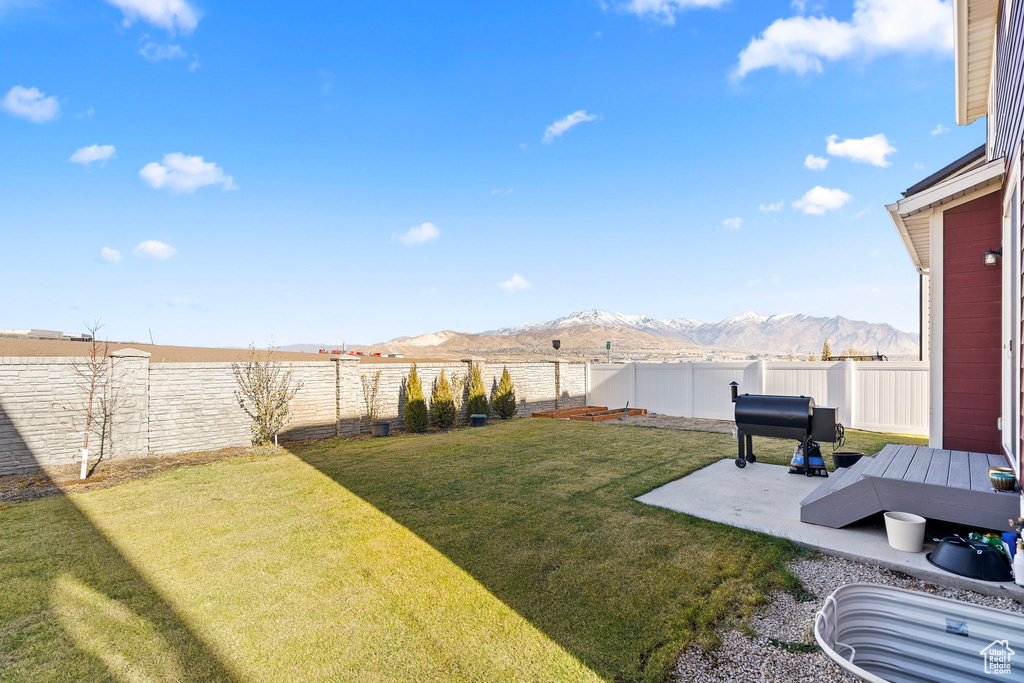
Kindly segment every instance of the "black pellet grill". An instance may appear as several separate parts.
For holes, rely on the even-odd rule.
[[[791,472],[802,473],[809,475],[829,476],[822,460],[821,465],[811,465],[811,453],[817,449],[817,442],[835,443],[837,439],[837,410],[831,407],[816,407],[813,397],[736,394],[736,385],[732,386],[738,445],[737,467],[745,467],[747,462],[757,462],[752,447],[752,436],[760,436],[798,440],[803,456],[803,473],[791,467]]]

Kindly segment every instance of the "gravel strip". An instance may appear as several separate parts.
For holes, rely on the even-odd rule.
[[[755,638],[738,629],[722,634],[722,646],[711,653],[695,646],[683,652],[677,662],[670,679],[677,682],[775,682],[850,681],[855,679],[844,672],[817,648],[812,652],[791,652],[781,644],[799,647],[813,644],[813,617],[825,598],[841,585],[858,582],[873,583],[914,590],[1024,614],[1024,607],[1011,599],[983,595],[964,590],[933,585],[901,573],[834,557],[821,555],[815,559],[793,562],[789,569],[817,599],[799,603],[789,592],[772,595],[768,603],[748,622]]]
[[[603,421],[597,424],[612,425],[625,425],[713,432],[724,433],[730,433],[735,425],[734,421],[727,421],[680,417],[670,416],[652,413],[645,415],[638,415],[617,418],[612,420]]]

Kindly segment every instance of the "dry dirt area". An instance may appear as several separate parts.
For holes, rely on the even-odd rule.
[[[247,356],[247,349],[235,348],[213,348],[157,345],[123,342],[109,342],[109,351],[130,348],[150,352],[150,363],[175,362],[229,362],[245,360]],[[65,357],[86,356],[90,354],[91,345],[87,342],[27,339],[4,337],[0,337],[0,357]],[[286,362],[315,361],[328,361],[337,355],[327,354],[292,352],[278,352],[279,359]],[[395,362],[399,363],[416,362],[430,362],[430,360],[411,358],[392,359],[368,357],[360,357],[361,362]],[[431,359],[435,362],[439,359]]]
[[[284,452],[270,447],[240,447],[217,450],[138,458],[120,458],[113,460],[101,461],[86,480],[79,479],[80,468],[78,464],[21,474],[0,476],[0,504],[29,501],[55,495],[110,487],[130,481],[147,477],[162,471],[184,467],[208,464],[231,458],[253,457]]]
[[[636,426],[714,432],[731,433],[735,422],[670,416],[651,413],[645,415],[639,415],[605,421],[599,424],[620,424]]]

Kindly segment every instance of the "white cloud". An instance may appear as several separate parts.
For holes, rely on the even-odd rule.
[[[949,132],[949,128],[940,123],[936,127],[936,128],[931,131],[931,135],[934,136],[941,135],[941,134]]]
[[[146,240],[141,243],[134,249],[133,253],[136,257],[160,260],[165,260],[175,255],[178,251],[173,247],[160,241],[152,240]]]
[[[852,199],[851,195],[839,189],[832,189],[816,186],[804,194],[802,198],[791,205],[795,208],[802,210],[804,214],[821,215],[830,210],[835,210],[840,208]]]
[[[870,163],[876,166],[887,167],[892,163],[885,158],[889,155],[897,151],[890,143],[886,136],[882,133],[860,139],[846,139],[840,142],[837,135],[832,135],[827,138],[827,153],[834,156],[849,157],[852,161]]]
[[[118,263],[123,260],[123,256],[118,250],[107,247],[103,247],[100,254],[100,258],[105,261],[111,263]]]
[[[759,204],[759,210],[766,213],[773,212],[778,212],[783,208],[785,203],[783,199],[779,201],[774,203],[764,204]]]
[[[804,161],[805,168],[812,170],[822,170],[826,169],[829,163],[829,158],[819,157],[812,154],[808,154]]]
[[[550,144],[557,137],[562,135],[571,128],[583,122],[595,120],[598,116],[589,114],[584,110],[579,110],[555,122],[546,129],[542,142],[546,144]]]
[[[75,117],[80,119],[83,118],[88,119],[92,119],[95,113],[95,109],[91,106],[84,111],[80,113],[74,115]]]
[[[139,51],[142,56],[149,61],[154,62],[177,59],[185,59],[189,54],[179,45],[164,45],[151,41],[147,41]]]
[[[199,22],[199,13],[185,0],[105,0],[110,4],[120,9],[124,14],[124,25],[129,26],[140,17],[143,21],[173,33],[177,30],[183,33],[189,33],[193,31]]]
[[[499,283],[499,286],[507,292],[514,292],[520,290],[524,290],[530,287],[531,283],[517,273],[514,273],[512,277],[509,280]]]
[[[35,87],[27,88],[20,86],[13,86],[0,102],[0,107],[13,116],[25,119],[34,123],[46,123],[56,119],[61,115],[60,105],[56,96],[47,96]]]
[[[166,154],[161,163],[152,162],[140,169],[139,176],[154,189],[166,189],[175,193],[192,193],[198,188],[209,185],[221,185],[224,191],[239,189],[231,176],[227,176],[221,167],[212,162],[207,162],[200,156],[190,156],[179,153]]]
[[[823,62],[855,57],[865,59],[892,52],[936,52],[951,54],[953,43],[952,0],[855,0],[853,16],[849,22],[826,16],[796,16],[776,20],[758,37],[754,38],[740,54],[738,63],[731,74],[734,79],[741,79],[749,73],[758,69],[773,67],[802,74],[823,71]]]
[[[641,17],[650,16],[668,25],[674,24],[676,13],[692,7],[709,7],[716,8],[729,0],[628,0],[628,2],[620,3],[619,8],[624,11],[636,14]]]
[[[103,145],[93,144],[93,145],[81,148],[74,152],[69,159],[70,162],[77,163],[87,167],[91,163],[98,161],[104,166],[107,160],[116,157],[115,149],[115,145]]]
[[[407,232],[397,238],[407,245],[412,246],[429,242],[438,239],[441,233],[439,229],[430,222],[425,222],[420,225],[411,227]]]
[[[726,230],[733,231],[738,229],[742,226],[743,220],[741,217],[733,217],[722,220],[722,225]]]
[[[913,167],[917,170],[923,170],[927,167],[921,162],[914,162]]]

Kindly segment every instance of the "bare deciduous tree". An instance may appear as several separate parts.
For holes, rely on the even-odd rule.
[[[245,361],[232,363],[232,371],[239,388],[234,392],[240,406],[252,420],[252,441],[254,445],[263,445],[272,441],[287,422],[290,411],[290,403],[304,383],[294,381],[294,372],[290,369],[284,370],[273,345],[268,345],[266,356],[253,345],[249,346],[249,358]]]
[[[379,421],[383,410],[383,397],[380,391],[380,387],[382,371],[378,369],[374,374],[369,376],[365,374],[360,376],[363,390],[363,397],[368,419],[371,424]]]
[[[121,401],[115,387],[114,367],[109,356],[109,341],[99,341],[98,335],[103,323],[98,319],[92,323],[84,325],[91,338],[88,355],[82,360],[76,360],[71,365],[76,395],[69,401],[52,403],[50,408],[59,414],[61,423],[71,431],[82,435],[80,479],[86,479],[104,457],[106,447],[110,441],[114,418]],[[99,457],[90,471],[89,458],[90,436],[94,432],[99,438]]]

